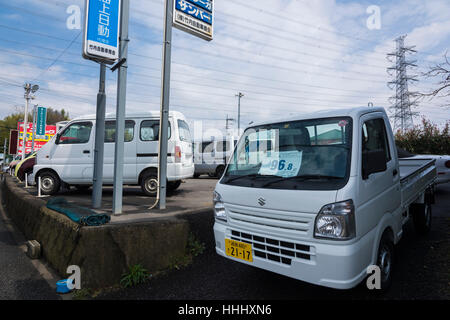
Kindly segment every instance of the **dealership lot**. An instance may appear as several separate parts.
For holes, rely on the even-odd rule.
[[[210,228],[204,228],[201,233],[201,239],[205,242],[207,250],[201,255],[197,257],[192,265],[182,270],[175,270],[151,280],[146,284],[130,289],[116,291],[102,294],[98,299],[375,299],[450,299],[450,196],[450,184],[438,186],[436,190],[436,203],[433,207],[433,220],[431,233],[427,236],[420,236],[415,233],[412,224],[407,225],[404,236],[397,248],[396,267],[394,271],[394,281],[390,290],[384,294],[378,294],[368,291],[363,284],[351,290],[343,291],[316,286],[228,260],[218,256],[214,249],[214,240],[212,232],[213,214],[203,216],[204,219],[209,219]]]

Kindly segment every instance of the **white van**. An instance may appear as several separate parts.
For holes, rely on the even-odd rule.
[[[217,140],[199,141],[194,142],[193,150],[195,167],[194,177],[196,178],[203,174],[207,174],[211,177],[215,177],[220,178],[224,171],[227,162],[232,153],[237,142],[237,137],[228,136],[218,141]]]
[[[95,115],[76,118],[71,121],[38,152],[33,172],[36,180],[41,176],[41,189],[43,194],[53,194],[59,191],[62,182],[80,189],[87,188],[93,184],[93,171],[95,136]],[[126,114],[125,133],[123,183],[129,185],[140,185],[145,195],[156,195],[157,187],[158,145],[160,112],[150,112],[148,113]],[[182,179],[193,177],[194,168],[191,137],[189,127],[183,114],[175,111],[170,111],[169,118],[167,180],[168,190],[173,190],[179,187]],[[115,142],[115,114],[106,114],[105,119],[105,133],[103,179],[103,185],[113,184]]]

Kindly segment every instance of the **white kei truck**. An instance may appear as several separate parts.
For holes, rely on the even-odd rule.
[[[430,230],[431,218],[431,206],[434,202],[434,181],[436,177],[435,159],[399,159],[392,130],[384,108],[364,108],[326,111],[304,114],[284,120],[263,123],[247,128],[240,139],[222,177],[216,185],[213,198],[215,219],[214,229],[216,253],[227,258],[313,284],[340,289],[351,289],[368,277],[368,267],[378,266],[381,289],[387,289],[392,281],[392,271],[394,260],[394,246],[402,237],[404,224],[413,219],[417,231],[424,234]]]

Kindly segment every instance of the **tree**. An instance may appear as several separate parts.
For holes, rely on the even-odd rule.
[[[399,147],[415,154],[432,154],[443,155],[450,154],[450,121],[446,123],[444,127],[440,129],[430,121],[422,117],[422,123],[409,130],[402,133],[399,131],[395,134],[396,144]]]
[[[18,122],[23,121],[24,117],[24,112],[16,112],[7,116],[2,120],[0,120],[0,145],[3,146],[4,140],[6,138],[9,140],[10,129],[18,129]],[[69,115],[63,108],[61,111],[55,110],[51,108],[47,108],[47,125],[55,125],[57,122],[69,120]],[[28,115],[28,121],[32,123],[32,111]]]
[[[437,98],[442,98],[443,102],[442,107],[450,107],[450,99],[447,98],[450,97],[450,62],[446,52],[444,56],[444,62],[433,65],[429,68],[427,72],[422,73],[422,76],[426,78],[431,79],[438,78],[437,88],[429,92],[416,94],[421,98],[430,98],[430,100]]]

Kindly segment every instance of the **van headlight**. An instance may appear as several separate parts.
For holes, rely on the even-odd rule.
[[[215,217],[216,219],[221,220],[226,222],[227,220],[226,212],[225,211],[225,207],[221,197],[220,194],[215,191],[214,190],[213,197],[214,211]]]
[[[321,209],[315,220],[314,237],[319,238],[327,238],[337,240],[348,240],[354,238],[356,234],[355,229],[355,223],[354,206],[352,200],[346,200],[348,201],[339,202],[326,205]]]

